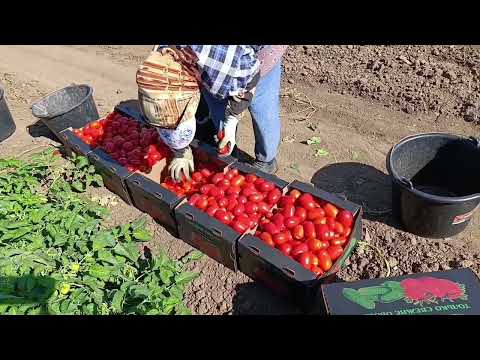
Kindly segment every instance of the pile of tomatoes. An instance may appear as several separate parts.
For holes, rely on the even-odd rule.
[[[342,255],[352,229],[354,220],[351,212],[339,209],[330,203],[323,201],[319,201],[310,194],[293,189],[286,195],[281,197],[278,202],[278,206],[271,215],[260,220],[256,235],[266,243],[279,250],[285,255],[290,257],[318,276],[329,270],[334,262]]]
[[[104,119],[92,122],[80,129],[74,129],[74,134],[87,144],[94,148],[100,147],[107,152],[110,156],[128,169],[129,171],[134,172],[138,170],[145,173],[149,173],[154,165],[159,161],[169,156],[171,152],[166,145],[159,139],[158,132],[153,128],[148,128],[134,119],[124,116],[117,112],[112,112]]]
[[[194,172],[190,181],[183,176],[182,181],[176,182],[168,175],[161,184],[164,187],[175,194],[180,197],[187,196],[200,192],[201,186],[206,185],[209,179],[209,176],[204,176],[204,174],[211,174],[218,171],[218,167],[211,163],[196,162],[195,167],[199,171]]]
[[[281,190],[272,183],[256,176],[252,174],[241,175],[237,169],[230,169],[226,173],[220,172],[214,173],[207,169],[202,169],[201,171],[193,173],[192,180],[202,184],[199,189],[199,192],[192,195],[188,198],[188,203],[234,229],[238,233],[242,234],[249,230],[255,229],[261,219],[271,213],[271,210],[281,197]]]

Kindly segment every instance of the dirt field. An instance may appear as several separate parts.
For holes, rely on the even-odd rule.
[[[407,135],[422,132],[438,131],[480,137],[480,49],[473,47],[443,46],[292,46],[285,57],[282,91],[282,125],[283,137],[279,157],[279,176],[288,180],[310,181],[327,190],[340,193],[365,207],[364,241],[378,248],[382,257],[369,246],[359,246],[340,275],[345,280],[387,276],[387,261],[392,275],[469,266],[480,274],[480,216],[478,212],[466,232],[456,238],[438,241],[423,239],[401,231],[391,216],[390,186],[385,168],[385,157],[391,146]],[[30,105],[41,96],[71,83],[88,83],[94,87],[97,105],[102,116],[110,111],[118,102],[136,97],[135,69],[152,46],[1,46],[0,51],[0,81],[6,89],[8,103],[17,125],[16,134],[0,145],[0,156],[15,154],[52,141],[40,135],[34,139],[25,128],[36,120],[31,116]],[[188,290],[187,303],[195,314],[281,314],[298,312],[293,307],[272,294],[260,284],[253,282],[240,273],[234,273],[206,257],[195,266],[201,275]],[[165,248],[171,257],[180,257],[192,248],[170,235],[161,227],[151,222],[150,226],[156,235],[151,246]],[[118,199],[111,203],[115,216],[113,222],[125,222],[141,214]],[[251,154],[254,150],[250,121],[243,121],[240,127],[240,147]],[[308,146],[303,142],[313,136],[321,137],[321,144]],[[97,196],[110,196],[108,190],[100,189]]]

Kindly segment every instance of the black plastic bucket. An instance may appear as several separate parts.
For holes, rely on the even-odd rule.
[[[480,203],[480,140],[473,138],[468,138],[442,133],[428,133],[407,137],[394,146],[390,151],[387,157],[387,169],[392,179],[393,211],[401,220],[407,231],[420,236],[431,238],[443,238],[455,236],[465,229]]]
[[[0,86],[0,143],[9,137],[15,132],[16,128],[14,121],[10,112],[6,101],[4,89]]]
[[[80,85],[72,85],[56,91],[39,100],[32,105],[32,114],[43,121],[48,128],[58,136],[61,131],[71,127],[76,128],[80,128],[88,123],[99,119],[99,115],[93,97],[93,89],[88,85],[82,84]]]

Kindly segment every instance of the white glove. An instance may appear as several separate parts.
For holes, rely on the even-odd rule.
[[[222,155],[230,155],[236,145],[236,132],[238,123],[238,119],[234,116],[228,115],[223,124],[223,129],[224,135],[223,139],[219,143],[218,148],[221,149],[228,145],[230,150]]]
[[[194,171],[194,162],[193,155],[192,151],[190,147],[185,148],[180,150],[173,150],[174,156],[168,168],[168,172],[169,171],[172,178],[175,182],[182,182],[182,171],[185,176],[187,180],[191,180],[190,173]]]

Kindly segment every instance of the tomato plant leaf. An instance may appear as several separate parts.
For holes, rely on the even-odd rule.
[[[125,297],[125,292],[121,290],[116,290],[112,299],[111,305],[113,310],[117,313],[121,313],[122,311],[123,302]]]
[[[197,261],[201,259],[204,255],[203,253],[197,250],[193,250],[181,259],[182,263],[186,264],[192,261]]]
[[[178,284],[185,284],[193,280],[199,276],[199,273],[197,272],[190,272],[186,271],[175,276],[175,283]]]
[[[139,228],[139,229],[134,230],[132,236],[137,240],[141,242],[145,242],[151,240],[152,238],[151,234],[146,230],[144,229]]]
[[[109,232],[104,231],[104,232],[97,233],[93,238],[93,251],[97,251],[103,249],[107,247],[114,247],[116,242],[114,236]]]
[[[118,255],[123,256],[134,262],[136,262],[140,256],[140,253],[138,249],[134,243],[117,243],[117,244],[113,249],[114,253]]]
[[[311,145],[320,144],[321,142],[321,141],[320,137],[312,136],[314,137],[312,137],[306,141],[307,145]]]
[[[86,190],[86,186],[81,181],[77,180],[73,182],[72,182],[71,186],[73,186],[71,187],[79,192],[84,192]]]

